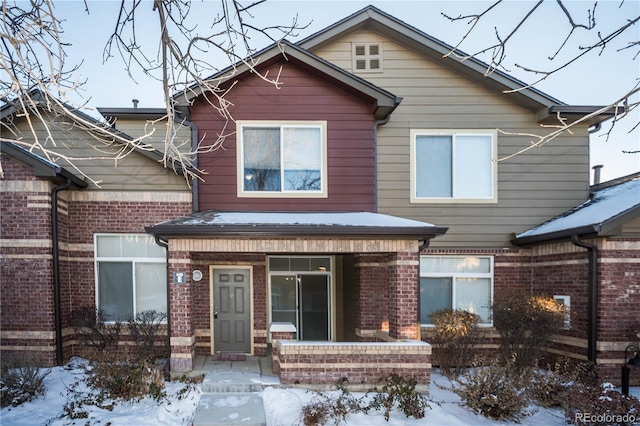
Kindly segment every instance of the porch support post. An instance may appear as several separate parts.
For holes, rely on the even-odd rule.
[[[418,317],[419,311],[419,258],[417,252],[399,252],[390,254],[389,265],[389,332],[390,338],[398,340],[420,340],[420,330]]]
[[[191,257],[189,252],[172,251],[170,241],[169,262],[169,278],[170,312],[170,328],[171,332],[170,341],[170,363],[172,372],[188,372],[192,370],[195,358],[195,330],[193,321],[192,302],[193,296],[191,270]]]

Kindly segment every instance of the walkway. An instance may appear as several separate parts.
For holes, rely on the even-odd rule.
[[[271,371],[271,358],[239,355],[229,356],[209,356],[196,358],[192,375],[204,374],[204,379],[201,385],[203,393],[194,418],[193,426],[213,426],[241,424],[246,425],[266,425],[266,421],[262,399],[259,394],[265,386],[279,385],[279,378]]]

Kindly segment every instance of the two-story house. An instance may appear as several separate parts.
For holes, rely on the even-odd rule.
[[[178,212],[163,204],[163,194],[170,189],[142,182],[145,214],[132,217],[130,209],[114,216],[99,212],[83,221],[81,237],[70,234],[69,249],[82,250],[83,256],[69,254],[69,261],[84,261],[83,300],[120,318],[147,308],[167,309],[173,371],[189,371],[198,355],[229,352],[267,355],[271,348],[282,382],[330,383],[347,376],[351,382],[372,381],[391,371],[413,375],[422,383],[429,381],[431,312],[448,307],[471,310],[479,315],[488,337],[481,350],[497,349],[491,318],[491,303],[507,291],[517,290],[554,296],[571,308],[567,329],[559,332],[552,353],[601,364],[612,382],[628,341],[624,331],[635,324],[632,307],[638,303],[638,201],[600,220],[613,226],[574,227],[565,222],[561,231],[548,232],[537,226],[589,200],[589,128],[613,116],[605,112],[546,146],[497,162],[531,144],[523,134],[540,132],[540,125],[553,123],[558,114],[571,121],[597,108],[569,105],[532,88],[508,94],[503,92],[524,84],[498,71],[484,78],[485,65],[473,59],[463,62],[444,56],[452,47],[373,7],[368,7],[295,44],[285,41],[258,52],[256,71],[279,76],[277,88],[240,63],[236,74],[222,83],[233,122],[222,116],[197,89],[175,99],[181,103],[193,144],[215,141],[220,134],[228,134],[222,149],[198,154],[197,165],[206,173],[187,197],[183,178]],[[145,120],[161,111],[111,108],[100,110],[121,131],[136,135]],[[159,243],[153,250],[154,262],[168,268],[166,281],[151,272],[137,247],[126,248],[131,240]],[[614,302],[621,308],[614,319],[603,314]],[[146,283],[151,295],[138,294],[137,278]],[[93,193],[102,200],[104,191],[76,190],[67,194]],[[126,292],[113,286],[127,275]],[[8,320],[3,301],[2,342]],[[130,189],[121,187],[108,196],[119,197]],[[612,184],[633,185],[637,176]],[[169,173],[157,162],[158,174]],[[79,284],[69,279],[70,290]]]

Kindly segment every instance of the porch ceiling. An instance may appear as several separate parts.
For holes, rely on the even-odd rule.
[[[144,228],[147,232],[157,237],[167,238],[200,236],[205,237],[227,237],[231,236],[260,237],[270,236],[275,237],[303,237],[307,236],[340,237],[356,236],[360,237],[399,238],[426,240],[445,233],[448,228],[438,227],[429,223],[370,212],[228,212],[204,211]]]

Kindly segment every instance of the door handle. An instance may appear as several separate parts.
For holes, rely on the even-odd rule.
[[[214,306],[214,313],[213,315],[214,319],[217,319],[218,317],[217,307]]]

